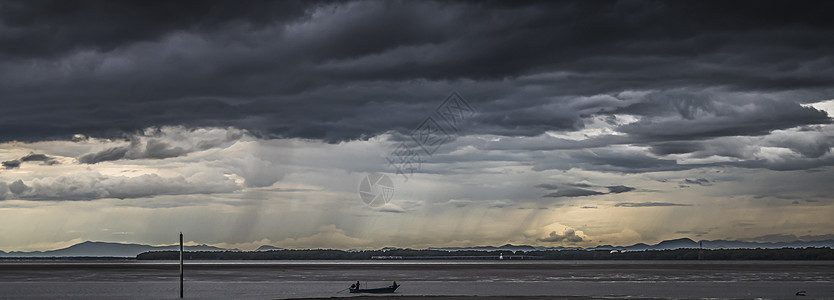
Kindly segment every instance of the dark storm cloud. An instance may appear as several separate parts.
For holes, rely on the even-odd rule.
[[[699,178],[695,179],[685,179],[681,182],[682,184],[695,185],[707,186],[712,185],[710,181],[708,179],[704,178]]]
[[[112,161],[122,159],[128,151],[129,147],[115,147],[107,149],[94,153],[89,153],[82,156],[78,158],[78,162],[85,164],[93,164],[104,161]]]
[[[162,159],[181,156],[187,154],[189,151],[180,147],[174,147],[165,142],[158,139],[149,139],[143,142],[136,138],[131,140],[130,145],[110,148],[98,152],[85,154],[77,158],[79,162],[85,164],[93,164],[105,161],[111,161],[123,159]]]
[[[546,194],[542,197],[551,197],[555,198],[564,197],[578,197],[598,195],[604,195],[605,193],[590,190],[580,189],[563,189],[556,192]]]
[[[687,204],[670,203],[664,202],[622,202],[614,205],[616,207],[654,207],[677,206],[691,206],[693,205]]]
[[[776,129],[830,122],[825,113],[798,104],[831,98],[834,63],[829,57],[834,43],[829,38],[833,22],[825,13],[833,8],[830,2],[668,2],[654,1],[481,3],[475,2],[219,2],[126,2],[4,1],[0,9],[0,92],[3,96],[4,117],[0,122],[0,141],[69,138],[75,133],[112,137],[149,127],[166,125],[238,127],[264,137],[303,137],[333,142],[368,137],[391,130],[408,133],[454,89],[476,105],[478,113],[458,132],[463,135],[478,133],[512,136],[536,136],[550,130],[575,130],[585,127],[583,118],[594,115],[629,114],[643,118],[636,123],[620,127],[619,143],[642,142],[650,145],[654,154],[697,152],[699,145],[680,142],[727,136],[762,135]],[[677,168],[664,160],[605,161],[609,165],[649,170]],[[87,163],[126,158],[129,150],[116,148],[78,158]],[[824,146],[807,148],[808,156],[827,152]],[[183,155],[162,149],[160,158]]]
[[[39,154],[31,153],[30,154],[25,156],[21,158],[20,159],[21,162],[36,161],[44,162],[45,163],[49,163],[54,161],[55,160],[43,154]]]
[[[635,190],[635,188],[622,185],[619,185],[615,186],[608,186],[609,193],[622,193],[629,192]]]
[[[558,191],[545,194],[543,197],[559,198],[564,197],[578,197],[599,195],[612,194],[616,194],[634,191],[636,188],[622,185],[610,186],[605,187],[609,192],[601,192],[588,189],[589,188],[601,188],[590,184],[582,183],[576,183],[572,184],[562,185],[568,188],[558,188],[558,186],[553,184],[540,184],[535,186],[547,190],[556,190]]]
[[[552,184],[540,184],[535,186],[536,187],[548,190],[554,190],[558,189],[558,185]]]
[[[830,118],[825,112],[809,107],[803,107],[792,102],[776,100],[760,95],[717,95],[713,93],[673,92],[647,95],[642,101],[614,111],[616,113],[626,113],[644,116],[675,116],[670,120],[658,121],[652,118],[645,118],[640,121],[619,127],[619,131],[654,140],[672,139],[695,140],[716,137],[746,135],[761,135],[769,133],[774,130],[791,128],[802,125],[825,124],[830,123]],[[669,144],[656,150],[659,153],[680,153],[692,145],[678,142]]]
[[[606,149],[595,149],[597,150],[582,151],[571,153],[570,157],[574,160],[583,164],[585,169],[612,170],[619,170],[623,172],[647,172],[667,170],[676,170],[687,169],[690,167],[679,165],[675,160],[667,159],[663,159],[652,157],[640,152],[633,151],[629,152]],[[538,165],[543,167],[545,163]]]
[[[0,182],[2,186],[8,186],[8,190],[11,194],[0,191],[0,199],[63,201],[71,200],[82,201],[109,198],[116,198],[121,199],[155,197],[161,195],[179,195],[225,193],[236,191],[240,188],[231,180],[222,179],[214,182],[200,182],[188,179],[181,176],[165,178],[155,174],[148,174],[135,177],[110,177],[95,173],[79,173],[71,176],[37,179],[27,183],[22,180],[18,180],[11,183]]]
[[[123,141],[113,141],[116,146],[83,154],[76,158],[80,164],[94,164],[105,161],[147,159],[163,159],[184,156],[192,152],[226,147],[234,143],[245,135],[245,131],[229,128],[205,128],[197,130],[191,130],[181,127],[167,127],[163,128],[150,128],[142,132],[137,132],[131,135],[123,137]]]
[[[21,162],[17,160],[13,160],[9,161],[4,161],[2,162],[2,166],[7,169],[12,169],[17,168],[20,166]]]
[[[84,0],[80,1],[49,1],[3,1],[0,5],[0,19],[6,31],[0,37],[3,45],[0,49],[0,54],[9,57],[55,57],[79,50],[94,50],[106,52],[122,46],[145,41],[152,41],[176,31],[184,30],[202,32],[212,32],[231,23],[240,22],[260,26],[281,18],[293,18],[301,16],[304,8],[298,1],[243,1],[234,3],[222,1],[179,1],[169,2],[123,1],[116,2]]]
[[[20,159],[2,162],[2,166],[7,169],[19,168],[23,162],[29,162],[38,161],[45,165],[54,165],[59,163],[53,158],[43,154],[29,153],[31,154],[21,157]]]

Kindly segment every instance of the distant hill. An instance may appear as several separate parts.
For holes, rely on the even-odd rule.
[[[692,240],[688,238],[679,238],[681,239],[666,240],[654,245],[649,245],[640,243],[629,246],[610,246],[610,245],[588,248],[588,250],[621,250],[632,251],[655,250],[669,250],[691,248],[699,248],[701,243],[703,243],[703,248],[712,250],[717,249],[755,249],[759,248],[766,249],[793,248],[822,247],[830,247],[834,248],[834,239],[819,241],[807,241],[779,242],[756,242],[738,241],[716,240],[705,240],[698,242]]]
[[[753,242],[731,241],[724,240],[704,241],[704,248],[715,249],[724,249],[747,248],[763,248],[767,249],[782,248],[794,248],[817,247],[830,247],[834,248],[834,240],[828,239],[830,240],[814,241],[799,241],[799,240],[791,242]]]
[[[504,244],[506,245],[495,247],[497,246],[485,246],[463,247],[452,247],[430,248],[427,250],[434,250],[457,251],[520,251],[527,252],[525,251],[546,250],[558,250],[564,247],[552,248],[547,248],[537,247],[526,245],[518,245]]]
[[[679,238],[681,239],[667,240],[663,241],[655,245],[649,245],[642,243],[635,244],[630,246],[609,246],[611,245],[592,247],[594,248],[588,248],[588,250],[622,250],[633,251],[656,250],[670,250],[688,248],[699,248],[699,243],[692,240],[688,238]],[[743,246],[738,248],[744,248]]]
[[[115,243],[86,241],[66,248],[46,251],[19,252],[21,251],[4,252],[0,251],[0,257],[134,257],[141,253],[151,251],[164,251],[179,250],[179,245],[159,246],[153,246],[138,244],[133,244]],[[205,245],[198,245],[196,246],[185,246],[185,250],[190,251],[224,251],[231,250]]]
[[[590,248],[572,247],[541,247],[525,245],[513,245],[509,244],[501,246],[447,247],[440,247],[430,248],[427,250],[458,251],[520,251],[524,252],[554,250],[616,250],[637,251],[652,250],[670,250],[690,248],[700,248],[700,243],[688,238],[678,238],[680,239],[666,240],[654,245],[650,245],[643,243],[639,243],[628,246],[622,246],[602,245]],[[759,242],[717,240],[707,240],[701,241],[704,249],[754,249],[759,248],[768,249],[791,248],[822,247],[830,247],[834,248],[834,239],[819,241],[802,241],[769,243]]]
[[[254,251],[268,251],[279,250],[283,250],[285,249],[269,245],[263,245]]]

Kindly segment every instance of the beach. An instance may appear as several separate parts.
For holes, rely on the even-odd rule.
[[[326,299],[337,297],[354,297],[344,290],[357,280],[369,288],[387,286],[395,280],[402,286],[392,295],[360,297],[356,299],[559,299],[586,299],[619,298],[644,299],[694,299],[711,298],[734,299],[781,299],[834,298],[834,262],[820,261],[522,261],[517,262],[485,261],[241,261],[185,261],[185,299]],[[144,262],[128,260],[124,261],[54,261],[5,261],[0,264],[0,299],[33,299],[50,298],[73,299],[178,299],[178,263],[171,261]],[[795,296],[797,291],[805,291],[807,296]]]

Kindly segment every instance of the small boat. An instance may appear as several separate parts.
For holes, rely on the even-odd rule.
[[[392,293],[401,285],[392,285],[390,286],[378,288],[372,288],[368,289],[368,288],[363,289],[351,288],[349,289],[350,293]]]

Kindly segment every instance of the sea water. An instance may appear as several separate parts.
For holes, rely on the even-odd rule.
[[[401,285],[397,295],[533,296],[581,296],[597,298],[649,298],[672,299],[688,298],[803,299],[834,298],[834,262],[788,261],[187,261],[185,267],[185,298],[210,299],[276,299],[349,296],[344,290],[357,280],[369,288],[386,286],[395,280]],[[0,264],[0,299],[111,299],[118,298],[141,299],[174,299],[179,297],[179,267],[177,262],[143,261],[68,262],[64,261],[5,261]],[[807,296],[795,296],[797,291],[805,291]]]

